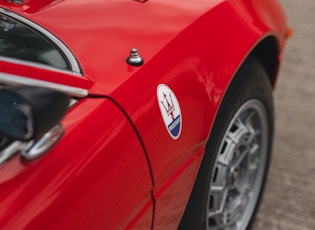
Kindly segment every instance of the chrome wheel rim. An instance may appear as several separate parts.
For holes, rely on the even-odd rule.
[[[230,123],[223,137],[214,166],[208,195],[206,219],[206,229],[210,230],[223,229],[242,230],[246,228],[254,212],[258,200],[264,177],[267,160],[268,142],[268,119],[266,110],[263,104],[257,100],[253,99],[248,101],[239,108]]]

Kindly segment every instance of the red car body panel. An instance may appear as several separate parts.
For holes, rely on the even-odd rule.
[[[59,143],[45,156],[33,162],[23,162],[17,156],[1,168],[0,198],[1,212],[0,228],[15,229],[39,229],[43,228],[94,229],[150,228],[153,223],[154,229],[175,229],[178,225],[190,194],[218,108],[230,81],[243,61],[259,42],[269,36],[275,37],[278,43],[279,59],[285,42],[286,22],[282,8],[273,0],[247,0],[237,1],[209,0],[187,1],[151,0],[144,3],[134,1],[102,0],[82,1],[73,0],[59,1],[30,1],[21,7],[0,0],[0,6],[23,16],[47,29],[67,45],[81,65],[83,76],[72,75],[65,72],[53,71],[0,60],[0,72],[87,89],[90,94],[67,113],[62,123],[66,131]],[[156,92],[158,84],[165,84],[170,87],[178,99],[182,116],[182,132],[177,140],[172,139],[165,128],[156,97]],[[145,63],[142,67],[132,67],[125,62],[132,47],[137,47]]]
[[[44,157],[37,161],[31,162],[21,162],[19,158],[13,159],[1,169],[1,204],[2,208],[0,226],[4,229],[87,229],[103,229],[109,226],[116,228],[125,228],[142,209],[152,214],[151,190],[152,186],[149,169],[140,143],[131,125],[115,104],[105,99],[83,99],[77,107],[71,110],[63,120],[63,124],[66,129],[66,134],[60,142]],[[152,216],[148,224],[150,228]]]

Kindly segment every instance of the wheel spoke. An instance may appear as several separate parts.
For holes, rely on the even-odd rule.
[[[217,187],[215,186],[211,188],[211,195],[210,199],[212,202],[211,207],[209,207],[209,215],[213,215],[211,214],[214,213],[222,213],[226,199],[227,195],[227,189],[226,189],[223,187]],[[214,215],[216,214],[213,214]]]
[[[247,204],[249,191],[248,187],[247,187],[242,189],[240,188],[236,188],[236,194],[238,194],[238,196],[236,198],[236,203],[229,209],[230,219],[236,222],[240,217],[240,215],[242,215],[244,207],[245,209]]]
[[[208,212],[208,218],[211,218],[222,214],[222,211],[218,210],[220,211],[210,212]]]
[[[234,141],[230,138],[228,136],[224,142],[224,143],[221,147],[220,154],[217,161],[226,166],[229,166],[231,162],[232,156],[233,158],[233,153],[236,147],[236,145]]]
[[[249,131],[246,126],[239,117],[236,121],[234,126],[235,126],[228,134],[228,136],[234,143],[239,144],[241,137],[243,137],[246,133],[250,132]]]
[[[211,188],[211,192],[214,193],[214,192],[218,193],[222,193],[224,191],[224,187],[222,186],[212,186]]]
[[[219,158],[217,162],[219,164],[223,166],[228,167],[230,164],[230,162],[222,158]]]
[[[250,150],[250,154],[252,155],[257,152],[258,148],[259,150],[259,145],[257,144],[253,144],[253,145]]]
[[[235,159],[230,171],[232,172],[238,167],[239,167],[246,157],[248,155],[249,151],[247,149],[245,150],[241,153],[239,155],[237,158],[238,159]]]

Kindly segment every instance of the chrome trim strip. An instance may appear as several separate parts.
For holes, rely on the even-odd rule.
[[[10,63],[15,64],[32,67],[51,71],[59,73],[68,74],[75,76],[82,76],[82,74],[74,72],[70,70],[63,69],[59,69],[52,66],[39,63],[23,60],[7,57],[0,56],[0,61],[2,61]]]
[[[76,59],[72,53],[65,44],[51,33],[37,24],[19,15],[0,7],[0,13],[2,13],[19,21],[27,25],[43,34],[48,38],[61,50],[68,60],[71,66],[72,71],[74,72],[82,75],[82,72],[78,63]]]
[[[21,86],[23,85],[28,86],[41,87],[58,91],[62,92],[71,96],[78,97],[86,97],[88,94],[88,90],[76,87],[68,86],[60,84],[39,80],[22,77],[10,74],[0,72],[0,83],[1,83],[12,86]]]

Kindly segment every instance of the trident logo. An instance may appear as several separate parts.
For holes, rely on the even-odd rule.
[[[182,127],[182,123],[181,112],[180,106],[175,94],[174,93],[167,85],[163,84],[159,84],[157,88],[157,97],[160,110],[164,123],[165,126],[170,136],[175,140],[179,138],[181,131]]]
[[[167,105],[164,104],[162,100],[161,102],[164,108],[167,113],[168,116],[172,116],[171,117],[174,122],[175,117],[174,119],[174,113],[175,109],[174,104],[172,100],[171,93],[169,93],[170,102],[168,101],[167,96],[164,92],[163,95]]]

